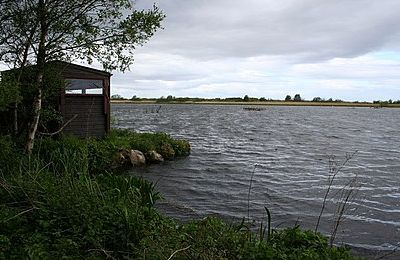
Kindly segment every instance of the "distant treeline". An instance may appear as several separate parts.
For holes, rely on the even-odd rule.
[[[348,101],[344,101],[340,99],[336,99],[330,98],[327,99],[319,97],[315,97],[310,100],[308,100],[301,98],[300,94],[296,94],[292,99],[292,96],[288,95],[282,100],[278,99],[274,99],[262,97],[259,98],[255,97],[249,97],[247,94],[243,97],[214,98],[204,98],[182,97],[177,97],[170,95],[166,96],[162,96],[159,98],[141,98],[136,96],[136,95],[129,99],[125,98],[120,95],[116,94],[111,96],[112,100],[140,101],[150,101],[160,103],[165,103],[172,102],[176,103],[203,102],[283,102],[281,101],[290,102],[322,102],[333,103],[350,102]],[[360,101],[349,101],[355,103],[364,103],[383,104],[381,105],[390,104],[400,104],[400,100],[394,101],[390,99],[386,101],[378,100],[372,102]]]

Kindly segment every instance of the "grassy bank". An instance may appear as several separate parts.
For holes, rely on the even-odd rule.
[[[246,102],[214,101],[206,101],[194,102],[190,101],[184,102],[175,101],[165,102],[160,102],[156,100],[137,101],[123,100],[112,100],[111,102],[114,104],[170,104],[205,105],[230,105],[253,106],[306,106],[329,107],[364,107],[379,108],[383,107],[392,108],[400,108],[400,104],[389,104],[369,103],[361,102],[363,103],[351,102],[318,102],[304,101],[300,102],[290,101],[287,102],[283,101],[256,101]]]
[[[161,153],[174,150],[174,158],[187,155],[190,149],[186,142],[176,140],[165,134],[141,134],[122,131],[116,131],[104,140],[81,140],[69,137],[58,140],[44,139],[38,143],[32,157],[28,158],[20,152],[17,144],[8,137],[0,137],[0,250],[0,259],[28,258],[39,259],[57,259],[61,258],[76,259],[100,259],[104,258],[117,259],[127,258],[136,259],[320,259],[351,259],[349,252],[343,248],[329,247],[326,238],[321,235],[295,227],[273,232],[269,234],[262,232],[258,234],[250,232],[246,223],[238,224],[230,224],[216,218],[210,218],[185,224],[179,223],[167,217],[160,215],[154,207],[154,203],[161,198],[153,184],[145,180],[116,173],[115,168],[111,167],[113,155],[120,149],[156,150]]]

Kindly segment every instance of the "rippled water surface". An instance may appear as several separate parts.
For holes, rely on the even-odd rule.
[[[346,184],[353,182],[351,197],[339,229],[336,241],[369,248],[382,249],[394,248],[400,244],[400,109],[390,109],[313,107],[268,107],[261,111],[248,111],[239,106],[169,105],[161,105],[160,113],[154,113],[157,105],[112,105],[115,127],[154,132],[159,131],[170,133],[174,137],[188,139],[192,146],[192,154],[187,158],[148,167],[139,173],[159,183],[158,187],[166,199],[163,203],[165,212],[182,219],[215,214],[228,219],[237,219],[248,216],[257,221],[265,218],[264,205],[272,212],[273,226],[292,226],[297,223],[306,228],[314,228],[319,214],[324,196],[328,188],[329,161],[336,162],[339,166],[346,161],[346,155],[349,160],[336,176],[329,194],[329,200],[321,222],[320,230],[327,234],[331,233],[335,209]]]

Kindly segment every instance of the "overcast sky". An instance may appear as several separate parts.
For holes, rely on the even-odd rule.
[[[316,96],[355,100],[400,99],[400,0],[211,0],[161,0],[157,3],[167,16],[164,25],[164,30],[160,31],[144,46],[138,49],[132,70],[124,74],[114,73],[113,82],[113,92],[130,98],[134,95],[141,97],[179,96],[206,97],[250,96],[282,99],[288,94],[293,95],[299,93],[302,97],[310,99]],[[137,0],[138,8],[152,6],[151,0]]]
[[[239,97],[248,96],[284,99],[287,94],[294,95],[298,93],[304,98],[309,99],[316,97],[363,101],[400,99],[400,0],[188,0],[160,0],[157,4],[167,16],[163,24],[164,30],[160,30],[145,46],[138,48],[131,71],[123,73],[113,72],[112,85],[112,93],[130,98],[134,95],[141,97],[158,97],[171,95],[179,97]],[[153,5],[153,0],[137,0],[137,8],[147,8]]]

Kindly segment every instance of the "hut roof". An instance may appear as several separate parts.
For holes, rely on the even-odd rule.
[[[96,74],[109,77],[113,75],[112,74],[106,71],[96,69],[81,65],[71,63],[62,61],[53,61],[49,62],[52,63],[56,65],[58,65],[64,68],[72,68],[87,72]]]
[[[108,77],[110,77],[113,75],[112,74],[106,71],[96,69],[85,66],[67,62],[63,61],[55,60],[56,61],[51,61],[47,63],[49,64],[53,64],[57,66],[59,66],[64,69],[68,68],[70,69],[74,69],[87,72],[90,73]],[[20,69],[11,69],[9,70],[1,71],[3,72],[16,71]],[[30,65],[32,66],[27,66],[29,67],[33,67],[36,65]]]

